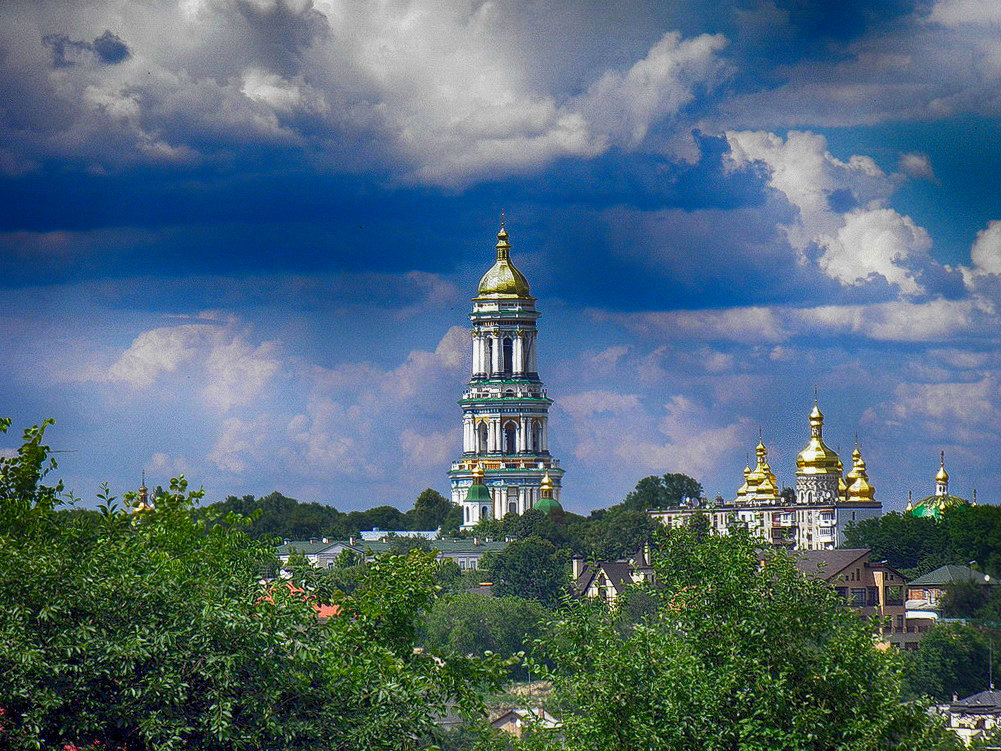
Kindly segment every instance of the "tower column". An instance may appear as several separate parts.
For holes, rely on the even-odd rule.
[[[479,331],[475,332],[474,347],[474,355],[473,370],[474,374],[485,374],[486,370],[485,363],[485,343]]]
[[[492,355],[491,374],[497,374],[501,372],[501,362],[503,343],[499,335],[495,333],[491,335],[492,345]]]
[[[524,333],[518,333],[513,340],[513,370],[516,375],[521,375],[525,372],[524,353]]]

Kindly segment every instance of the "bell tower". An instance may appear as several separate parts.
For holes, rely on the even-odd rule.
[[[452,502],[463,506],[463,526],[471,527],[483,519],[523,513],[542,498],[541,487],[548,472],[553,497],[558,503],[563,472],[549,451],[548,411],[551,404],[537,372],[537,312],[527,279],[513,264],[507,232],[503,223],[497,237],[495,262],[480,280],[470,316],[472,327],[472,375],[459,402],[463,416],[463,453],[449,470]],[[486,486],[491,502],[484,503],[478,488],[475,501],[466,501],[472,486]]]

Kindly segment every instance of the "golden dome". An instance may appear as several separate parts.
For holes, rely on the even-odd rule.
[[[759,438],[759,442],[755,450],[757,461],[755,469],[748,472],[745,479],[746,495],[757,501],[774,500],[778,498],[777,480],[767,461],[767,449]]]
[[[485,474],[483,468],[479,464],[475,464],[472,470],[472,474],[473,484],[482,484]]]
[[[547,471],[542,479],[540,486],[542,498],[551,498],[553,490],[553,483],[549,474]]]
[[[497,255],[495,263],[482,277],[478,286],[478,297],[489,297],[530,298],[530,288],[527,280],[510,260],[510,246],[506,229],[502,226],[497,236],[498,240],[496,245]]]
[[[807,445],[796,457],[797,475],[839,474],[838,465],[840,460],[838,454],[827,446],[823,441],[822,432],[824,417],[816,402],[809,416],[811,431],[811,436]]]
[[[940,468],[935,478],[936,482],[940,482],[947,483],[949,480],[949,476],[944,466],[944,450],[940,456]]]
[[[848,477],[853,479],[848,486],[848,501],[864,502],[873,500],[875,491],[873,486],[869,482],[865,461],[861,458],[861,453],[857,445],[852,453],[853,463],[853,467]]]

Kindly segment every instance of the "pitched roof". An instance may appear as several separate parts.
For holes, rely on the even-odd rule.
[[[314,555],[332,546],[337,543],[331,542],[293,541],[289,541],[279,546],[276,551],[279,556],[286,555],[297,552],[303,555]]]
[[[584,566],[580,576],[573,582],[573,588],[578,595],[584,594],[598,575],[603,573],[614,588],[617,594],[621,594],[627,586],[633,584],[632,577],[633,566],[629,563],[624,561],[615,561],[613,562],[598,562],[594,565],[588,564]]]
[[[1001,691],[993,690],[987,690],[955,702],[950,705],[950,709],[963,711],[973,713],[985,713],[996,714],[1001,713]]]
[[[949,564],[938,568],[910,582],[908,586],[945,586],[950,584],[972,582],[980,584],[991,584],[990,577],[967,566]]]
[[[847,549],[798,551],[794,553],[796,566],[803,573],[809,576],[818,577],[828,580],[850,565],[856,562],[859,558],[867,557],[871,549]]]

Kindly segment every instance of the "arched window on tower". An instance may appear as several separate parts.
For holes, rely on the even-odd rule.
[[[531,450],[537,452],[541,450],[541,422],[533,419],[531,431]]]
[[[509,454],[516,454],[517,428],[514,422],[509,422],[505,424],[504,431],[504,453]]]
[[[519,491],[517,487],[509,487],[507,491],[508,511],[509,514],[518,514],[518,505],[517,503]]]
[[[489,336],[486,339],[485,356],[484,371],[487,375],[492,374],[493,368],[493,353],[494,341],[493,337]]]
[[[489,519],[489,506],[482,506],[481,509],[480,520]]]
[[[477,428],[477,453],[483,454],[488,452],[488,427],[486,422],[480,422]]]
[[[531,350],[533,342],[532,338],[526,335],[523,339],[522,354],[522,370],[527,373],[531,371]]]
[[[503,374],[509,376],[511,375],[513,368],[513,341],[509,336],[503,339],[502,364]]]

